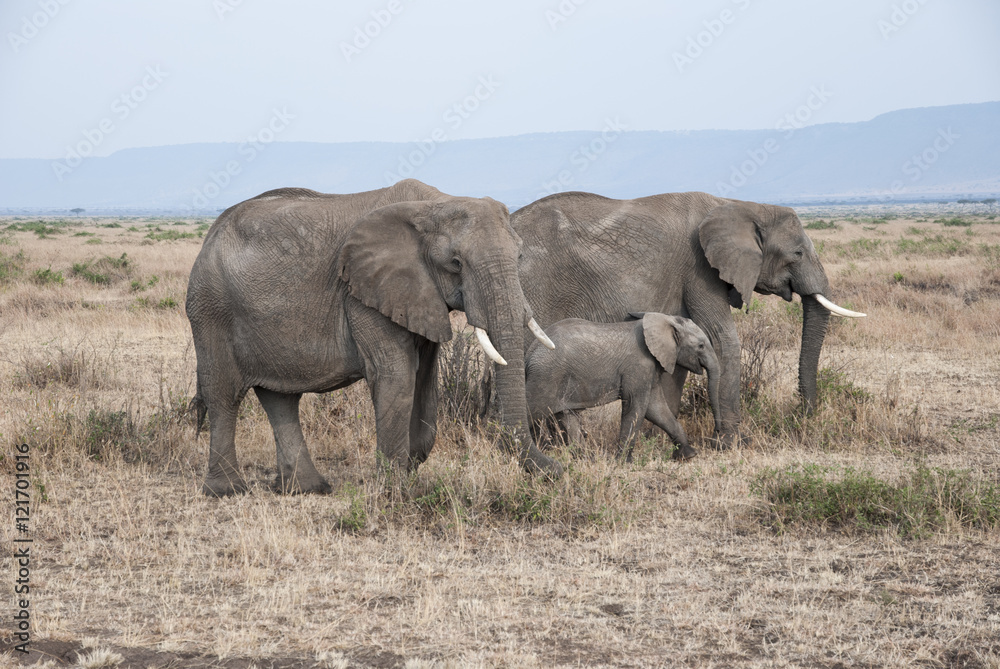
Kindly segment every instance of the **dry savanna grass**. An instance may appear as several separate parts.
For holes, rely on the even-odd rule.
[[[303,400],[303,425],[316,463],[335,488],[332,496],[277,496],[267,486],[275,471],[272,431],[252,394],[244,404],[237,445],[251,494],[213,501],[198,492],[207,454],[206,434],[197,439],[187,405],[193,392],[195,359],[183,306],[187,277],[208,221],[163,219],[0,220],[0,433],[5,490],[14,495],[16,443],[30,445],[32,660],[41,666],[406,667],[650,666],[1000,667],[1000,474],[1000,225],[993,219],[935,212],[903,219],[864,217],[845,211],[802,214],[831,278],[834,301],[869,314],[867,320],[833,320],[821,360],[821,401],[814,414],[802,414],[795,395],[800,304],[760,297],[737,319],[744,348],[744,445],[718,452],[705,443],[712,425],[702,378],[690,381],[680,416],[701,455],[677,464],[660,436],[644,437],[631,464],[615,462],[616,407],[586,412],[587,444],[554,449],[569,469],[558,481],[527,477],[493,442],[491,427],[479,418],[486,396],[481,358],[462,335],[444,352],[438,441],[432,456],[412,479],[375,477],[373,413],[365,384]],[[5,547],[19,536],[11,515],[0,526]],[[10,589],[16,569],[6,548],[2,560]],[[13,620],[6,612],[0,629],[10,649]],[[0,664],[23,660],[9,649]]]

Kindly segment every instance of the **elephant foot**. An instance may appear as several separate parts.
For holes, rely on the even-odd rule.
[[[552,479],[559,478],[563,473],[564,469],[561,463],[554,459],[547,456],[532,445],[523,454],[521,460],[522,464],[527,472],[532,475],[539,474],[543,474]]]
[[[747,446],[750,442],[749,436],[739,431],[734,431],[715,435],[711,438],[710,442],[713,448],[722,451],[728,450],[733,447]]]
[[[241,476],[237,475],[230,477],[223,476],[210,478],[206,477],[202,487],[202,493],[209,497],[219,498],[243,494],[248,491],[248,486]]]
[[[272,483],[272,489],[279,494],[288,494],[292,495],[305,494],[316,494],[327,495],[332,493],[332,486],[321,476],[317,475],[313,477],[290,477],[286,478],[279,474]]]
[[[673,460],[682,461],[691,459],[697,456],[698,451],[688,444],[685,444],[675,447],[672,456]]]

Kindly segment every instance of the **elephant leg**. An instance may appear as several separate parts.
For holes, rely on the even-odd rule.
[[[673,454],[673,459],[684,460],[697,456],[697,451],[690,446],[686,433],[674,414],[662,393],[658,398],[654,388],[654,396],[646,410],[645,418],[666,432],[676,447]]]
[[[235,446],[235,432],[238,409],[238,403],[223,403],[216,398],[212,400],[205,398],[208,409],[208,415],[210,423],[210,447],[208,469],[202,488],[204,494],[211,497],[221,497],[244,493],[247,489],[247,484],[240,473]]]
[[[244,493],[249,488],[240,473],[235,445],[236,422],[239,408],[243,396],[236,381],[216,375],[213,379],[199,372],[198,385],[201,398],[207,408],[210,433],[210,446],[208,468],[202,489],[203,494],[212,497],[221,497]]]
[[[376,460],[379,467],[393,467],[403,470],[410,466],[410,429],[413,418],[417,373],[420,359],[419,352],[426,340],[396,324],[376,310],[366,307],[352,298],[348,302],[348,316],[351,329],[362,363],[375,411],[377,448]]]
[[[617,457],[627,462],[632,462],[632,452],[638,437],[641,422],[646,412],[646,402],[630,396],[624,396],[621,402],[621,422],[618,443]]]
[[[580,416],[578,412],[570,410],[559,413],[557,419],[558,424],[561,431],[565,436],[567,443],[583,444],[584,436]]]
[[[255,392],[266,412],[274,434],[278,469],[273,488],[280,492],[293,494],[310,493],[329,494],[332,490],[331,486],[319,473],[314,466],[302,433],[299,417],[299,405],[301,394],[286,394],[274,392],[261,387],[254,387]]]
[[[438,393],[438,375],[437,360],[439,345],[434,342],[426,341],[419,346],[414,398],[410,424],[410,439],[408,469],[413,472],[427,459],[435,443]]]

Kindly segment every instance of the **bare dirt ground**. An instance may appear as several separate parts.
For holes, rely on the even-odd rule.
[[[701,446],[712,425],[694,385],[681,416],[701,455],[677,464],[660,438],[647,439],[630,465],[612,459],[615,407],[587,413],[588,444],[554,451],[570,468],[558,482],[530,479],[492,445],[488,433],[443,410],[436,450],[413,481],[379,481],[374,475],[374,427],[365,385],[303,400],[303,421],[317,467],[333,484],[334,495],[291,497],[271,493],[275,449],[267,421],[253,396],[245,401],[237,442],[252,493],[235,499],[209,500],[198,492],[208,450],[184,410],[194,388],[194,354],[183,306],[187,276],[201,243],[205,220],[87,219],[0,221],[0,470],[13,508],[16,444],[29,444],[31,511],[28,532],[19,532],[11,512],[0,526],[7,597],[0,629],[0,665],[112,667],[733,667],[1000,667],[1000,533],[997,526],[971,526],[955,514],[923,532],[831,522],[774,523],[773,509],[758,491],[764,473],[808,466],[862,470],[891,483],[907,478],[916,467],[967,472],[983,483],[984,500],[1000,481],[1000,223],[985,216],[908,215],[904,218],[801,211],[827,270],[837,303],[868,313],[867,320],[832,322],[822,359],[825,400],[815,414],[802,419],[794,396],[799,320],[797,305],[762,297],[737,317],[745,347],[762,353],[761,394],[746,410],[747,445],[724,453]],[[30,655],[16,653],[13,546],[30,536]]]

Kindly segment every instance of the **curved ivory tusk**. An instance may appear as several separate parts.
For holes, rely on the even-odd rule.
[[[812,296],[823,306],[833,313],[845,317],[858,318],[867,316],[866,314],[849,310],[839,306],[830,301],[821,294],[817,293]]]
[[[476,327],[474,330],[478,342],[486,354],[491,360],[499,365],[506,366],[508,363],[499,353],[495,348],[490,339],[487,333],[484,329]]]
[[[533,318],[530,318],[527,325],[534,336],[545,346],[550,349],[555,349],[555,345]]]

